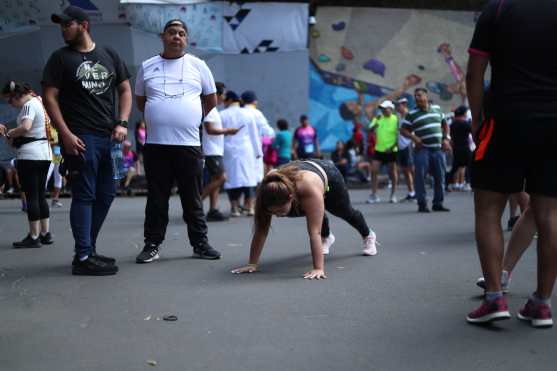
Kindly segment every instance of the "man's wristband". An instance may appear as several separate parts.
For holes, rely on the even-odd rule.
[[[118,120],[115,125],[115,126],[119,126],[123,127],[127,129],[128,127],[128,121],[124,120]]]

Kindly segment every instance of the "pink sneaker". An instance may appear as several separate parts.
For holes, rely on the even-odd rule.
[[[511,316],[508,310],[507,302],[505,297],[500,297],[493,301],[488,301],[484,300],[479,308],[478,308],[467,315],[466,320],[470,323],[474,323],[479,324],[492,322],[493,321],[509,319]]]
[[[373,256],[377,254],[377,250],[376,246],[377,242],[376,239],[376,235],[372,230],[369,235],[364,239],[364,244],[363,255],[368,256]]]
[[[328,237],[324,238],[322,238],[322,250],[324,255],[328,255],[330,250],[330,247],[334,244],[335,240],[335,237],[331,232]]]
[[[529,321],[533,327],[549,327],[553,326],[552,314],[550,306],[546,304],[535,304],[532,300],[528,300],[525,306],[519,311],[517,315],[520,320]]]

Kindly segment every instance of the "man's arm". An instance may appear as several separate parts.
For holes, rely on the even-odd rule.
[[[210,122],[205,120],[204,125],[206,130],[209,135],[233,135],[237,133],[243,126],[238,128],[217,128]]]
[[[217,103],[217,98],[216,93],[211,93],[213,94],[203,95],[201,98],[203,110],[203,117],[206,117],[212,109],[216,107]]]
[[[467,93],[471,111],[472,113],[472,135],[475,136],[479,128],[482,118],[482,107],[484,96],[484,80],[485,74],[489,61],[489,57],[485,55],[475,54],[470,54],[466,78],[467,86]]]
[[[130,85],[129,80],[123,80],[117,87],[119,98],[119,120],[128,121],[130,115],[132,103],[132,98],[131,89]],[[117,141],[121,142],[126,139],[127,133],[127,128],[120,125],[116,125],[113,130],[113,138]]]
[[[144,96],[135,95],[136,101],[136,103],[137,107],[140,112],[144,113],[146,101],[146,97]]]
[[[77,155],[81,152],[85,152],[85,144],[76,136],[70,131],[64,119],[60,108],[58,99],[59,93],[59,89],[52,86],[44,86],[44,100],[45,107],[53,124],[60,134],[64,148],[67,154],[73,155]]]

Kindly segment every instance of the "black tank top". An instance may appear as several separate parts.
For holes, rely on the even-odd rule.
[[[315,164],[322,167],[323,168],[319,162],[323,160],[312,159],[312,160],[297,161],[293,161],[288,165],[292,165],[296,167],[300,170],[309,171],[314,173],[319,176],[322,180],[324,185],[326,186],[327,182],[327,181],[324,177],[322,172],[317,168]]]

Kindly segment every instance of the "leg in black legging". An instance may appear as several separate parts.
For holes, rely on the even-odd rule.
[[[353,208],[351,204],[347,188],[340,177],[340,182],[336,179],[332,182],[329,183],[329,191],[326,195],[325,202],[325,209],[332,214],[344,220],[357,230],[363,238],[367,237],[370,233],[370,230],[362,214],[359,210]]]

